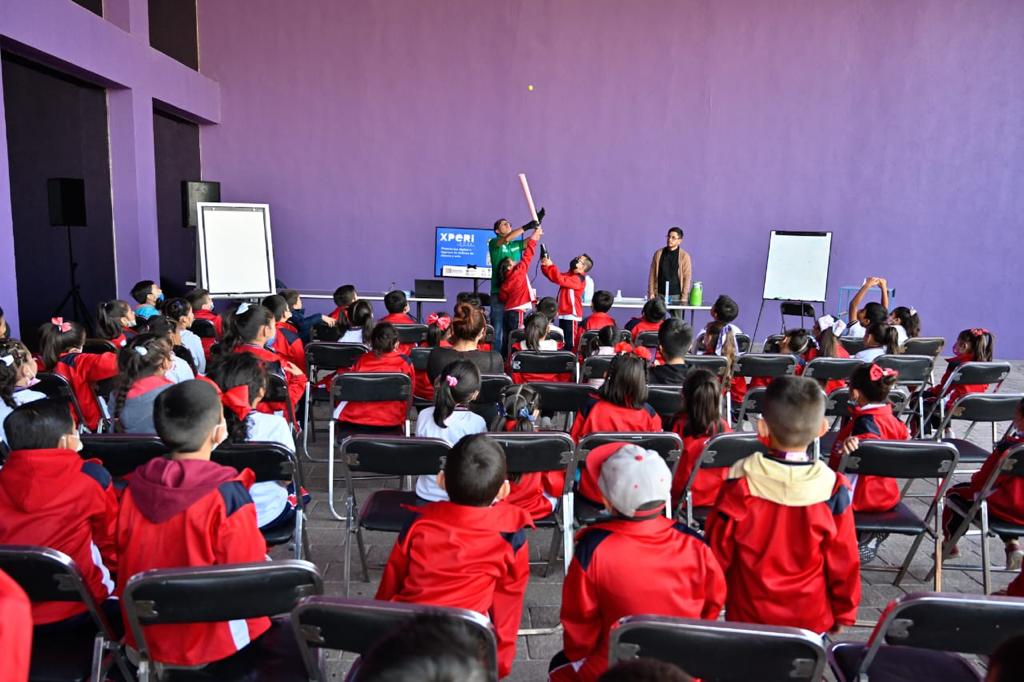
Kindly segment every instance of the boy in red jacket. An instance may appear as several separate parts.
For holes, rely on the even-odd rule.
[[[584,528],[578,536],[576,550],[564,583],[561,611],[564,651],[554,659],[551,681],[594,681],[608,668],[609,630],[621,617],[634,614],[648,614],[716,620],[726,597],[726,580],[714,555],[701,537],[682,523],[676,523],[664,515],[669,501],[672,473],[657,452],[620,442],[609,457],[587,459],[585,466],[598,483],[604,505],[613,518]]]
[[[538,242],[543,234],[543,228],[538,226],[534,230],[526,244],[521,259],[518,263],[514,263],[511,258],[506,258],[497,264],[501,277],[498,298],[505,308],[505,333],[507,338],[511,331],[523,327],[525,312],[532,307],[534,293],[530,285],[528,270],[536,251]],[[498,351],[508,355],[509,348],[502,348]]]
[[[405,292],[398,290],[394,290],[387,293],[384,297],[384,304],[388,314],[379,321],[397,325],[417,324],[416,320],[408,314],[410,307]],[[410,356],[412,348],[417,344],[410,343],[406,344],[399,344],[398,349],[399,354]]]
[[[578,347],[579,339],[584,331],[595,330],[599,330],[610,325],[616,325],[615,319],[607,313],[613,308],[614,298],[610,291],[603,290],[599,290],[594,293],[591,303],[592,314],[583,320],[577,331],[577,335],[574,341],[574,345]]]
[[[150,569],[221,565],[265,560],[267,546],[258,528],[255,507],[248,491],[255,479],[251,469],[237,470],[211,462],[211,451],[227,437],[227,429],[217,389],[205,381],[193,380],[174,385],[159,395],[154,404],[154,421],[157,433],[171,451],[170,457],[153,459],[133,472],[124,491],[116,536],[120,553],[117,593],[122,594],[129,577]],[[147,641],[155,659],[177,665],[198,666],[229,657],[264,633],[271,626],[268,617],[258,617],[230,622],[171,624],[145,627]],[[126,632],[126,644],[136,646],[131,632]]]
[[[559,326],[563,329],[567,349],[572,350],[579,332],[580,324],[583,318],[583,294],[586,287],[586,276],[593,266],[593,260],[585,253],[572,258],[567,272],[560,273],[552,260],[548,257],[541,260],[542,272],[549,280],[559,286],[558,297]]]
[[[789,376],[775,379],[767,389],[758,434],[768,448],[734,464],[706,523],[706,536],[725,573],[728,587],[726,618],[732,621],[801,627],[819,633],[839,633],[844,625],[853,625],[861,593],[858,552],[849,484],[842,474],[838,474],[819,461],[809,461],[806,447],[829,428],[824,418],[824,395],[813,379]]]
[[[78,453],[82,445],[65,402],[39,399],[16,408],[6,418],[4,426],[11,452],[0,472],[0,544],[45,546],[63,552],[74,560],[97,604],[102,604],[114,591],[113,574],[117,569],[114,533],[119,505],[108,473],[96,459],[83,460]],[[35,625],[52,623],[83,615],[86,608],[78,602],[44,602],[33,604],[32,612]]]
[[[529,553],[524,527],[533,525],[529,513],[503,501],[510,492],[503,449],[485,433],[463,437],[447,456],[443,471],[438,474],[438,484],[447,491],[450,501],[433,503],[417,508],[417,515],[399,536],[388,560],[376,599],[470,609],[488,616],[494,624],[497,636],[499,677],[506,677],[511,670],[529,572]]]

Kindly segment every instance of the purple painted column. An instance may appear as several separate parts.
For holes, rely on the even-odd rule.
[[[18,328],[17,282],[15,266],[13,221],[10,197],[10,182],[9,165],[6,161],[8,156],[6,121],[2,84],[2,74],[0,74],[0,157],[4,162],[0,164],[0,307],[3,307],[8,324],[13,330]]]

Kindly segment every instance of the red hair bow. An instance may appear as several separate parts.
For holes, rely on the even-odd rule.
[[[615,354],[626,353],[633,353],[633,348],[632,344],[623,341],[616,344],[613,349]]]
[[[435,313],[428,314],[427,322],[429,326],[435,324],[443,331],[447,330],[451,323],[451,318],[447,315]]]
[[[972,328],[970,331],[973,336],[978,337],[982,336],[984,334],[988,334],[990,333],[987,329],[983,328]]]
[[[634,346],[627,342],[620,342],[614,346],[614,354],[632,354],[645,360],[646,361],[650,361],[651,357],[649,350],[645,347],[641,346]]]
[[[884,368],[876,364],[873,364],[870,369],[869,377],[871,381],[879,381],[884,378],[894,378],[898,377],[898,372],[891,368]]]
[[[51,323],[58,328],[60,332],[65,333],[71,331],[71,323],[64,321],[62,317],[51,317]]]
[[[222,404],[229,409],[237,416],[240,421],[244,421],[248,415],[253,409],[250,403],[248,385],[243,384],[234,387],[222,393],[221,398]]]

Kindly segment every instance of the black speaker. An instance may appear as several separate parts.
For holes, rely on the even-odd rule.
[[[182,181],[182,205],[183,227],[187,228],[198,226],[197,202],[220,202],[220,182],[198,181]]]
[[[47,180],[49,220],[51,226],[87,226],[86,215],[84,179],[78,178],[51,178]]]

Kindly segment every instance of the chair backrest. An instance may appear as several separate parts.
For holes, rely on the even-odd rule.
[[[512,372],[544,374],[551,373],[556,374],[569,373],[575,382],[578,365],[577,356],[569,351],[520,351],[513,354],[510,361],[510,366]]]
[[[404,401],[411,401],[412,389],[412,381],[408,375],[398,372],[348,372],[336,376],[333,381],[331,391],[333,404],[341,401],[356,402]]]
[[[211,460],[217,463],[240,471],[245,468],[252,469],[257,482],[291,480],[298,478],[296,485],[302,485],[299,461],[296,454],[277,442],[267,442],[252,441],[241,443],[223,443],[212,452]]]
[[[505,452],[508,473],[513,474],[536,472],[559,471],[569,472],[574,460],[576,446],[572,439],[564,432],[496,432],[488,435],[501,444]],[[571,487],[572,477],[567,475],[566,485]]]
[[[761,682],[790,682],[794,681],[818,682],[822,678],[826,657],[820,636],[803,629],[787,627],[719,622],[695,619],[652,616],[631,616],[621,619],[611,629],[609,664],[640,657],[651,658],[675,664],[691,675],[699,678],[721,682],[738,682],[742,680],[757,680]]]
[[[203,319],[195,319],[189,329],[200,338],[209,339],[216,339],[216,327],[212,321]]]
[[[37,546],[19,545],[0,545],[0,570],[8,574],[26,593],[31,602],[82,602],[95,606],[93,599],[75,563],[69,556],[55,549]]]
[[[393,324],[398,334],[399,343],[404,344],[418,344],[426,339],[427,330],[427,326],[423,324]]]
[[[824,382],[836,380],[847,380],[857,368],[863,364],[860,360],[849,358],[815,357],[804,368],[802,376]]]
[[[742,354],[749,352],[752,344],[751,336],[746,334],[741,333],[739,334],[735,334],[735,339],[737,347],[737,351]]]
[[[170,449],[154,434],[102,433],[104,434],[83,434],[81,438],[83,446],[80,455],[84,458],[94,458],[100,460],[106,470],[115,478],[121,478],[153,459],[167,455]]]
[[[440,439],[432,438],[368,435],[355,435],[347,438],[341,444],[339,460],[349,470],[399,476],[406,475],[432,475],[440,471],[450,448],[446,442]]]
[[[474,403],[479,404],[495,404],[502,401],[504,392],[506,388],[512,385],[512,379],[506,375],[502,374],[495,375],[481,375],[481,387],[478,395]]]
[[[918,478],[945,479],[952,475],[958,461],[958,452],[953,444],[928,441],[890,441],[869,439],[862,441],[856,451],[843,456],[840,462],[838,471],[847,473],[909,479]]]
[[[334,597],[309,597],[302,600],[292,612],[292,625],[311,679],[323,679],[318,659],[311,649],[343,651],[361,655],[365,654],[378,642],[422,614],[440,614],[465,622],[480,639],[483,650],[487,652],[489,679],[497,681],[497,646],[493,626],[487,617],[469,610],[392,602]]]
[[[813,320],[818,316],[811,303],[796,301],[782,301],[780,304],[780,316],[787,316],[805,317]]]
[[[597,329],[585,330],[581,335],[579,345],[580,348],[587,346],[598,334],[600,330]],[[629,330],[622,329],[618,331],[618,337],[615,342],[632,342],[632,336]]]
[[[1024,477],[1024,445],[1018,445],[1007,449],[1002,454],[996,464],[989,473],[980,491],[974,496],[976,505],[979,500],[986,500],[999,479],[1006,476],[1015,477]]]
[[[311,374],[317,370],[333,370],[350,368],[364,354],[369,350],[367,346],[361,344],[315,341],[305,345],[307,365]]]
[[[318,569],[311,563],[299,560],[276,560],[268,562],[152,570],[131,576],[124,588],[123,601],[127,620],[142,656],[149,657],[143,626],[169,624],[217,622],[289,613],[302,598],[323,593],[323,582]]]
[[[595,389],[585,384],[577,384],[561,382],[532,382],[528,384],[540,394],[540,404],[542,411],[565,412],[574,414],[584,407],[590,399],[596,398],[597,394]]]
[[[851,413],[851,397],[849,388],[844,387],[835,390],[827,395],[825,403],[825,417],[848,417]]]
[[[682,408],[682,387],[675,385],[656,385],[648,385],[648,397],[647,401],[663,419],[669,419],[675,416]]]
[[[685,363],[689,371],[696,369],[705,369],[712,372],[721,380],[727,373],[729,369],[729,362],[727,358],[721,356],[711,355],[695,355],[691,354],[685,356]]]
[[[931,374],[934,364],[934,358],[927,355],[911,355],[905,354],[895,355],[883,354],[874,360],[874,364],[883,368],[896,370],[899,374],[897,380],[898,384],[922,384],[930,382]]]
[[[637,335],[634,345],[643,347],[654,350],[658,349],[660,344],[657,331],[645,331]]]
[[[117,353],[119,349],[109,340],[96,338],[88,338],[83,345],[82,352],[89,354],[99,354],[111,352]]]
[[[582,382],[605,377],[612,360],[614,356],[595,356],[586,357],[582,364],[580,381]]]
[[[61,375],[51,372],[41,372],[36,375],[37,383],[31,388],[44,394],[51,399],[67,401],[80,427],[84,424],[84,417],[75,395],[68,381]]]
[[[428,366],[428,362],[430,354],[433,348],[429,347],[413,347],[409,353],[413,366],[416,371],[426,371]]]
[[[910,355],[925,355],[936,359],[941,353],[945,345],[945,339],[940,337],[916,337],[907,339],[903,348],[903,353]]]
[[[514,344],[523,342],[525,338],[525,328],[517,328],[509,332],[509,347]],[[551,330],[545,336],[545,340],[551,340],[560,342],[565,340],[563,335]]]
[[[947,424],[950,420],[964,420],[974,422],[1004,422],[1013,420],[1018,406],[1024,398],[1024,394],[1018,393],[971,393],[960,397],[949,410],[946,417]]]
[[[755,433],[724,433],[715,436],[708,440],[702,452],[699,464],[701,468],[718,468],[729,467],[741,460],[758,452],[766,449]]]
[[[757,387],[749,388],[743,396],[742,405],[744,415],[755,414],[762,414],[764,399],[766,394],[767,388],[762,385]]]
[[[282,372],[278,371],[272,366],[268,366],[267,377],[267,385],[266,394],[264,398],[268,402],[279,402],[285,405],[285,416],[289,424],[297,425],[297,421],[295,415],[295,406],[292,401],[287,380]]]
[[[794,374],[797,362],[795,357],[788,354],[758,354],[748,353],[738,357],[736,374],[740,376],[772,378]]]
[[[843,348],[852,356],[864,349],[865,342],[863,338],[842,336],[838,339]]]
[[[762,353],[778,353],[781,343],[785,337],[783,334],[774,334],[767,336],[762,344]]]
[[[619,442],[632,444],[655,451],[663,458],[670,467],[680,458],[682,451],[682,439],[677,433],[671,432],[598,432],[589,434],[580,440],[576,450],[579,461],[584,460],[591,450],[602,445]]]
[[[1011,365],[1007,362],[993,361],[991,362],[967,362],[958,366],[951,375],[948,380],[949,385],[998,384],[1005,380],[1011,370]]]

